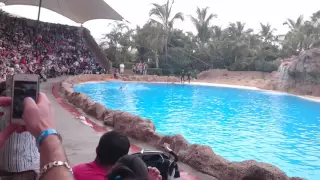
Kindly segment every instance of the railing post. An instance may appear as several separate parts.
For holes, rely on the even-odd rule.
[[[37,20],[39,23],[41,10],[42,4],[42,0],[39,0],[39,5],[38,12],[38,16]]]

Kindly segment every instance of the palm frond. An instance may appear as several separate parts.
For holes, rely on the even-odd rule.
[[[209,25],[210,21],[214,18],[217,18],[217,15],[215,14],[210,14],[205,21],[207,25],[208,23]]]
[[[168,22],[168,25],[170,29],[173,28],[173,24],[175,21],[181,19],[179,20],[184,21],[184,18],[182,13],[180,12],[178,13],[176,13],[174,17]]]
[[[198,32],[198,34],[201,28],[201,22],[200,24],[199,20],[192,16],[190,16],[190,19],[193,24],[197,30]]]
[[[151,16],[155,16],[163,21],[165,21],[166,16],[166,12],[163,6],[155,3],[151,4],[154,6],[150,11],[149,14],[150,18]]]
[[[200,8],[198,6],[196,12],[196,13],[198,17],[199,20],[202,19],[202,13]]]
[[[174,16],[171,21],[179,19],[182,21],[184,21],[184,18],[183,13],[179,12],[178,14],[177,12]]]
[[[168,20],[171,14],[172,7],[174,3],[174,0],[172,0],[172,2],[170,6],[169,4],[169,0],[167,2],[167,7],[166,5],[167,12],[166,10],[167,14],[166,12],[167,16],[166,19],[167,17],[167,21]]]
[[[304,17],[302,16],[304,15],[300,15],[296,21],[296,25],[299,26],[301,26],[303,22]]]

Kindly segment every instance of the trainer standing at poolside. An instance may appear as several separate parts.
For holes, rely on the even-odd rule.
[[[185,73],[184,69],[182,69],[181,74],[181,83],[184,83],[184,79]]]

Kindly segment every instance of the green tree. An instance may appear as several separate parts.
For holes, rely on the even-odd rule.
[[[209,41],[209,39],[212,35],[212,28],[210,24],[210,23],[212,19],[217,17],[217,15],[212,13],[210,15],[208,12],[208,7],[201,9],[198,6],[196,11],[197,15],[197,17],[190,16],[190,18],[197,31],[197,36],[202,43],[205,43]]]
[[[156,19],[151,19],[161,24],[164,31],[165,32],[163,37],[165,42],[165,57],[167,61],[168,51],[167,53],[168,47],[168,40],[169,34],[171,30],[173,27],[174,22],[179,19],[183,21],[184,19],[183,14],[180,12],[179,12],[172,16],[172,7],[174,3],[174,0],[170,3],[170,0],[167,0],[167,3],[162,5],[160,5],[155,3],[151,4],[153,5],[153,8],[150,10],[149,15],[151,17],[156,17]]]
[[[227,30],[228,36],[228,41],[229,51],[232,55],[234,60],[233,61],[234,67],[231,69],[237,68],[244,69],[245,65],[249,64],[243,60],[251,60],[250,55],[251,51],[249,41],[250,34],[254,31],[251,29],[245,29],[245,23],[243,23],[238,21],[235,23],[230,23],[230,24]]]
[[[263,42],[271,43],[273,42],[275,37],[274,37],[273,33],[277,30],[273,28],[271,28],[271,25],[269,23],[265,25],[261,23],[260,24],[261,28],[259,33],[261,38]]]
[[[294,54],[298,54],[303,48],[304,35],[303,32],[303,26],[304,22],[303,17],[301,14],[297,19],[296,21],[292,19],[287,19],[287,21],[282,24],[288,26],[290,30],[285,36],[283,43],[284,48],[287,49],[288,52]]]
[[[184,20],[181,12],[174,15],[171,12],[174,1],[168,0],[165,5],[154,4],[150,14],[151,19],[142,27],[138,27],[134,29],[129,29],[125,24],[121,23],[116,24],[110,33],[106,35],[104,43],[109,60],[118,61],[133,61],[132,52],[136,52],[136,56],[139,61],[153,60],[151,65],[161,69],[168,74],[174,74],[180,70],[178,69],[191,67],[200,71],[210,68],[226,68],[230,70],[253,70],[270,72],[278,69],[280,63],[279,58],[289,57],[293,55],[298,55],[301,51],[310,49],[320,47],[320,11],[315,13],[308,19],[304,20],[300,15],[296,20],[288,19],[283,24],[289,28],[288,32],[283,35],[276,35],[276,30],[269,24],[264,24],[260,23],[260,30],[255,34],[252,29],[246,27],[245,23],[240,22],[230,23],[228,27],[224,28],[217,26],[211,26],[211,22],[217,15],[208,12],[208,8],[197,8],[196,15],[190,18],[197,30],[196,36],[192,33],[173,28],[173,22],[178,19]]]
[[[151,51],[153,55],[153,59],[155,60],[155,64],[158,69],[159,67],[159,55],[162,51],[165,43],[163,37],[164,33],[165,33],[160,23],[154,21],[150,21],[143,26],[143,28],[138,28],[137,30],[137,34],[135,38],[135,41],[139,43],[138,48],[137,46],[138,51],[144,51],[145,54],[146,52],[147,51]]]
[[[284,22],[283,25],[287,25],[291,31],[299,29],[303,24],[303,19],[304,19],[302,15],[301,15],[296,19],[298,20],[289,19],[288,17],[287,21]]]
[[[124,62],[131,61],[132,59],[132,55],[130,51],[133,43],[133,39],[132,38],[134,30],[130,29],[127,25],[123,23],[118,23],[117,22],[109,24],[113,26],[112,29],[110,33],[104,35],[103,40],[100,46],[104,46],[108,47],[105,50],[105,51],[109,59],[113,62]]]

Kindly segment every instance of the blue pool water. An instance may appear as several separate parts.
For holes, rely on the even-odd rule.
[[[111,109],[115,109],[133,113],[152,120],[155,124],[158,132],[164,134],[172,135],[177,133],[182,135],[191,143],[197,143],[211,146],[216,153],[232,161],[241,161],[251,159],[267,162],[277,166],[283,170],[290,176],[298,176],[312,180],[320,180],[320,103],[309,101],[285,94],[262,91],[243,90],[230,88],[184,85],[140,83],[108,82],[106,83],[84,84],[75,86],[75,91],[87,94],[91,99],[102,104]],[[127,90],[122,91],[118,90],[123,85],[127,85]]]

